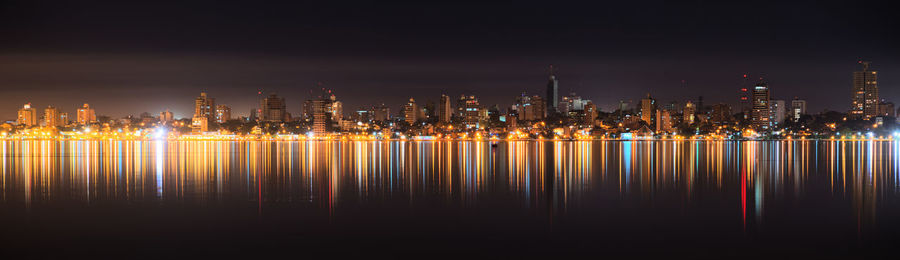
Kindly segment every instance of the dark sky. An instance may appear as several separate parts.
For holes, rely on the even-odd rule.
[[[766,76],[778,99],[807,98],[812,111],[848,109],[851,74],[859,58],[871,60],[880,73],[881,97],[897,101],[900,70],[897,9],[888,2],[849,1],[841,2],[799,1],[790,3],[743,1],[723,4],[719,1],[633,1],[566,3],[558,1],[470,3],[418,1],[388,3],[331,1],[274,3],[269,1],[168,3],[131,1],[2,1],[0,11],[0,119],[14,119],[16,109],[28,101],[41,108],[51,104],[71,113],[82,103],[90,103],[102,114],[116,117],[171,109],[178,116],[190,117],[193,97],[206,90],[221,103],[231,105],[237,115],[245,115],[255,104],[256,91],[276,92],[287,98],[289,111],[296,114],[318,81],[333,89],[348,111],[382,102],[397,109],[409,96],[421,101],[436,100],[440,94],[476,94],[485,105],[509,105],[519,93],[542,94],[550,63],[558,68],[561,95],[573,90],[610,111],[619,100],[637,100],[649,91],[663,103],[704,97],[705,103],[736,102],[742,75]]]

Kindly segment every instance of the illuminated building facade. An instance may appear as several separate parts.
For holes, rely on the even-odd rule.
[[[90,104],[85,103],[82,108],[79,108],[76,112],[76,117],[77,123],[81,125],[85,125],[96,122],[97,121],[96,116],[95,110],[88,105]]]
[[[321,135],[326,133],[327,118],[328,108],[328,100],[316,99],[318,100],[312,100],[311,103],[313,122],[313,133],[317,135]]]
[[[415,123],[417,119],[417,115],[418,111],[417,106],[413,98],[410,98],[408,103],[403,106],[402,110],[404,121],[411,125]]]
[[[208,96],[206,92],[202,92],[200,96],[195,99],[195,104],[194,117],[205,117],[209,121],[215,120],[215,99]]]
[[[518,120],[523,121],[532,121],[541,120],[545,118],[545,105],[541,96],[536,95],[534,96],[528,96],[524,93],[518,97],[516,102],[515,109],[517,113]]]
[[[807,105],[805,100],[800,100],[799,98],[795,97],[791,102],[791,117],[795,122],[800,120],[798,119],[800,119],[802,115],[806,114],[806,105]]]
[[[286,106],[284,98],[279,97],[274,93],[263,99],[262,98],[260,106],[261,113],[260,117],[261,121],[272,122],[280,122],[285,121],[286,111]]]
[[[766,82],[761,81],[753,87],[751,118],[752,125],[755,129],[762,130],[768,130],[772,128],[772,121],[770,103],[770,90]]]
[[[216,113],[215,115],[217,124],[218,123],[224,123],[229,120],[231,120],[231,108],[225,105],[217,105],[216,108]]]
[[[588,102],[584,105],[583,109],[584,113],[583,118],[583,125],[589,125],[587,126],[593,125],[594,120],[598,117],[597,116],[598,112],[595,105],[591,102]]]
[[[670,110],[663,109],[656,111],[656,132],[661,133],[667,133],[674,132],[673,123],[674,125]]]
[[[460,104],[461,112],[461,116],[466,128],[474,128],[478,127],[478,123],[481,116],[480,111],[481,107],[478,101],[474,95],[467,96],[462,94],[458,102]]]
[[[852,93],[852,100],[851,109],[849,112],[851,118],[860,119],[869,119],[877,115],[879,101],[879,95],[877,81],[877,71],[870,69],[870,62],[860,61],[861,69],[853,72]]]
[[[58,109],[52,106],[48,106],[48,107],[44,109],[43,120],[43,126],[50,127],[57,127],[62,126],[61,122],[60,121],[60,113]]]
[[[655,118],[654,112],[656,112],[656,101],[652,98],[650,94],[648,93],[646,98],[641,100],[641,120],[642,120],[652,127],[656,124],[654,124],[654,116]]]
[[[32,108],[30,103],[26,103],[22,108],[18,110],[16,124],[21,126],[30,127],[37,125],[37,116],[36,109]]]
[[[787,111],[786,102],[783,100],[770,100],[770,116],[772,119],[772,125],[774,126],[782,124],[786,118]]]
[[[696,110],[696,106],[691,101],[687,101],[685,105],[684,106],[682,114],[683,114],[683,121],[684,123],[689,125],[694,123],[695,119]]]

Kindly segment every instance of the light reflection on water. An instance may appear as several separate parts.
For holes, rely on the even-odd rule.
[[[100,201],[178,202],[189,204],[254,203],[261,215],[271,205],[305,204],[333,213],[341,208],[387,201],[439,201],[453,207],[476,207],[484,201],[498,201],[525,209],[560,215],[572,214],[584,208],[603,207],[598,201],[614,199],[640,205],[647,202],[678,203],[675,207],[701,205],[711,199],[724,200],[728,206],[719,211],[734,211],[735,221],[746,227],[764,222],[770,203],[811,199],[830,203],[851,202],[846,212],[852,212],[862,224],[875,223],[878,207],[891,207],[880,200],[897,201],[900,143],[887,141],[797,141],[515,141],[498,143],[465,141],[320,141],[296,142],[157,141],[3,141],[0,150],[0,199],[7,210],[59,203],[92,203]],[[808,195],[810,189],[825,191]]]

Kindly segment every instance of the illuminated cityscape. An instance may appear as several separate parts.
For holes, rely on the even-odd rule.
[[[772,90],[764,78],[753,86],[750,96],[752,108],[731,115],[732,108],[726,102],[704,107],[687,99],[683,104],[662,104],[650,94],[640,100],[639,107],[620,106],[614,111],[602,111],[591,101],[573,93],[569,96],[558,97],[559,78],[552,74],[547,85],[547,96],[530,96],[524,92],[509,103],[489,107],[480,103],[476,95],[460,95],[454,109],[446,93],[438,97],[440,108],[435,108],[434,103],[419,105],[413,97],[405,104],[398,104],[398,114],[391,115],[388,105],[375,106],[344,115],[342,103],[332,89],[322,88],[317,95],[303,102],[293,102],[274,93],[259,100],[259,108],[249,116],[234,118],[230,107],[216,103],[216,99],[203,92],[193,101],[194,109],[192,118],[174,119],[168,110],[160,112],[160,116],[152,117],[147,113],[138,117],[130,116],[118,119],[101,116],[107,120],[98,120],[97,111],[86,104],[76,110],[77,120],[69,120],[66,112],[51,105],[44,109],[39,123],[37,111],[28,102],[18,112],[18,118],[3,124],[0,137],[17,139],[85,139],[126,137],[130,139],[157,138],[238,140],[255,139],[436,139],[560,139],[564,140],[605,139],[716,139],[739,140],[790,139],[894,139],[899,132],[893,104],[886,101],[877,102],[877,86],[869,62],[861,62],[863,69],[852,73],[854,97],[846,113],[830,110],[815,114],[808,114],[806,101],[795,97],[790,103],[773,98]],[[287,110],[288,104],[301,104],[303,110],[296,118]]]
[[[900,19],[889,1],[739,2],[611,1],[416,2],[370,1],[9,1],[0,2],[0,213],[0,250],[8,259],[121,258],[258,259],[281,258],[550,258],[572,259],[891,258],[900,239],[900,113],[895,104],[900,93],[900,37],[894,33]]]

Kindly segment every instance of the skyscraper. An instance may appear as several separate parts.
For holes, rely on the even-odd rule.
[[[342,103],[341,101],[337,101],[334,95],[331,95],[332,99],[330,103],[330,107],[329,111],[333,122],[340,122],[343,118],[343,108]]]
[[[641,100],[641,120],[642,120],[652,127],[656,124],[654,124],[654,119],[655,115],[653,114],[656,110],[656,104],[654,100],[649,93],[648,93],[646,98]]]
[[[594,120],[597,116],[597,111],[595,105],[591,102],[589,101],[584,104],[583,110],[584,112],[583,121],[583,125],[591,126],[594,122]]]
[[[438,118],[441,123],[449,123],[451,120],[452,114],[452,110],[449,96],[442,94],[439,101],[438,108]]]
[[[687,101],[683,109],[683,121],[684,123],[689,125],[694,123],[695,119],[696,107],[691,101]]]
[[[516,109],[518,120],[523,121],[528,121],[541,120],[545,118],[544,115],[545,104],[541,96],[537,95],[532,96],[528,97],[525,93],[521,93],[523,94],[517,98]]]
[[[771,128],[770,101],[770,91],[766,81],[761,81],[753,87],[751,117],[752,126],[759,130],[768,130]]]
[[[567,96],[563,96],[561,101],[559,102],[558,109],[558,113],[566,114],[571,117],[576,117],[583,113],[585,109],[584,106],[587,103],[592,102],[589,100],[583,99],[578,95],[573,92]]]
[[[418,108],[413,98],[410,98],[408,103],[403,106],[402,110],[404,121],[410,124],[411,125],[415,123],[417,119]]]
[[[656,132],[673,132],[673,122],[670,111],[665,109],[661,109],[656,111]]]
[[[78,109],[76,115],[76,119],[78,124],[82,125],[86,125],[97,121],[95,111],[93,108],[90,108],[89,104],[85,103],[82,108]]]
[[[277,96],[277,94],[272,93],[268,97],[263,99],[260,104],[261,116],[260,114],[261,121],[274,122],[280,122],[285,121],[286,110],[286,106],[283,98]]]
[[[65,126],[69,124],[70,120],[68,113],[64,112],[60,112],[59,117],[59,125],[61,126]]]
[[[709,118],[714,124],[724,124],[732,121],[732,109],[728,104],[720,103],[712,106],[710,113]]]
[[[806,101],[804,100],[800,100],[799,98],[795,97],[791,102],[791,116],[794,121],[799,121],[802,115],[806,114]]]
[[[26,103],[22,108],[18,110],[16,124],[24,126],[29,127],[33,126],[37,124],[37,119],[36,110],[31,107],[31,103]]]
[[[317,99],[311,101],[312,114],[313,124],[313,133],[316,135],[323,135],[326,131],[326,125],[328,105],[328,101],[323,99]]]
[[[215,99],[207,96],[207,93],[201,91],[201,95],[195,99],[195,106],[194,117],[205,117],[209,121],[215,121]]]
[[[862,69],[853,72],[852,101],[850,113],[850,117],[857,119],[869,119],[877,115],[878,110],[879,96],[877,82],[877,71],[870,70],[870,62],[860,61],[858,62]]]
[[[546,89],[546,96],[543,101],[546,102],[546,107],[545,111],[547,115],[556,114],[559,103],[558,90],[558,80],[556,76],[552,66],[550,68],[550,74]]]
[[[222,124],[220,123],[225,123],[226,121],[231,120],[231,108],[225,105],[217,105],[216,108],[216,122]]]
[[[52,106],[48,106],[44,111],[43,118],[43,125],[47,127],[57,127],[62,126],[61,122],[60,121],[60,113],[58,109]]]
[[[787,111],[786,102],[783,100],[770,100],[770,116],[772,119],[772,125],[779,125],[783,123],[786,118]]]
[[[466,128],[474,128],[478,127],[478,123],[480,118],[479,110],[481,109],[480,105],[478,101],[473,94],[469,96],[462,96],[460,100],[463,110],[463,121]]]

